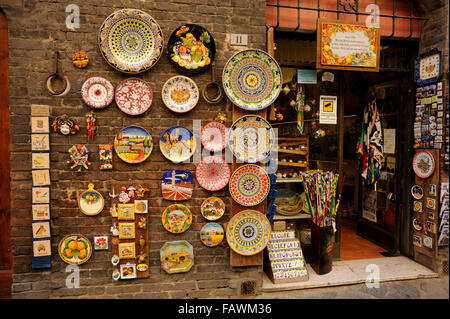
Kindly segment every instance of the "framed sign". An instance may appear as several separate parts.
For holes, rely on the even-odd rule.
[[[329,96],[321,95],[320,98],[320,102],[319,123],[322,124],[337,124],[337,96]]]
[[[365,23],[357,22],[342,23],[344,21],[322,19],[318,19],[317,34],[317,52],[316,65],[317,69],[331,69],[355,71],[370,71],[379,72],[380,48],[380,29],[366,26]]]
[[[439,78],[442,74],[442,51],[436,48],[431,50],[423,53],[419,55],[416,59],[415,64],[415,81],[418,86],[422,86],[433,82],[437,82]]]

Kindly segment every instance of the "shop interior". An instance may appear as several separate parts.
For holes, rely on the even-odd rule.
[[[404,155],[402,141],[408,138],[396,129],[402,127],[406,123],[404,92],[402,88],[410,73],[407,66],[408,59],[401,60],[396,57],[405,52],[403,47],[383,46],[382,53],[384,65],[391,64],[395,67],[378,72],[315,70],[315,41],[306,41],[287,39],[277,39],[275,56],[282,69],[283,79],[283,88],[273,110],[271,125],[278,130],[278,153],[277,182],[276,187],[278,194],[276,201],[277,207],[274,220],[285,220],[288,229],[296,229],[306,261],[310,260],[310,216],[306,214],[305,195],[302,182],[298,175],[304,170],[317,170],[338,172],[340,156],[344,178],[340,210],[336,221],[337,229],[333,254],[334,258],[342,260],[351,260],[388,257],[398,254],[399,231],[402,206],[398,204],[402,194],[398,190],[402,177],[402,170],[397,167]],[[374,184],[366,185],[360,176],[357,146],[360,138],[364,110],[368,102],[375,100],[384,135],[384,162],[381,167],[379,180]],[[319,124],[319,100],[322,95],[337,97],[344,106],[343,119],[343,141],[339,142],[339,124]],[[300,134],[297,111],[294,106],[297,91],[300,86],[297,73],[299,69],[317,71],[317,84],[301,84],[305,97],[305,106],[303,116],[303,134]],[[334,79],[330,81],[330,72]]]

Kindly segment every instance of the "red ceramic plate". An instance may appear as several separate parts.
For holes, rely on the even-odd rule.
[[[270,188],[270,181],[269,177],[263,168],[253,164],[246,164],[248,165],[243,165],[234,171],[231,177],[229,186],[230,194],[236,202],[244,206],[255,206],[262,202],[268,195]]]
[[[196,168],[196,178],[201,187],[209,191],[217,191],[223,189],[228,183],[230,176],[230,170],[229,166],[224,159],[218,156],[210,156],[203,158]]]
[[[83,84],[81,90],[81,94],[84,102],[90,107],[94,109],[102,109],[107,107],[112,101],[114,97],[114,88],[109,81],[102,77],[96,76],[87,79]]]
[[[201,136],[200,136],[203,147],[209,151],[213,152],[217,152],[221,151],[226,147],[227,141],[227,129],[225,125],[219,122],[210,122],[203,127],[201,131]]]
[[[118,85],[115,92],[115,99],[116,103],[120,110],[127,114],[132,115],[138,115],[142,114],[149,109],[152,103],[153,99],[153,93],[151,88],[149,84],[145,81],[141,79],[137,78],[127,78]]]
[[[421,150],[417,151],[413,158],[413,169],[416,175],[420,178],[424,179],[428,178],[433,174],[435,167],[435,161],[433,156],[429,151],[425,150]]]

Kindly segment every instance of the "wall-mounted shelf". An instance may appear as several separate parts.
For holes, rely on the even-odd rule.
[[[281,178],[276,180],[277,183],[300,183],[303,181],[300,179],[292,178],[288,179],[290,178]]]
[[[301,213],[294,215],[289,216],[281,215],[275,213],[274,220],[288,220],[303,219],[307,219],[311,218],[311,215],[305,213]]]

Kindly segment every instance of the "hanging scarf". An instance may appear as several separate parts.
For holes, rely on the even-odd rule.
[[[303,88],[301,84],[297,84],[296,102],[296,106],[295,108],[297,112],[297,127],[301,135],[303,135],[304,129],[304,111],[305,97],[305,93]]]
[[[367,184],[372,184],[376,182],[380,176],[380,170],[383,159],[383,141],[382,130],[376,103],[376,99],[372,99],[374,100],[365,107],[361,133],[357,148],[357,152],[359,159],[359,172],[363,178],[364,182]]]

